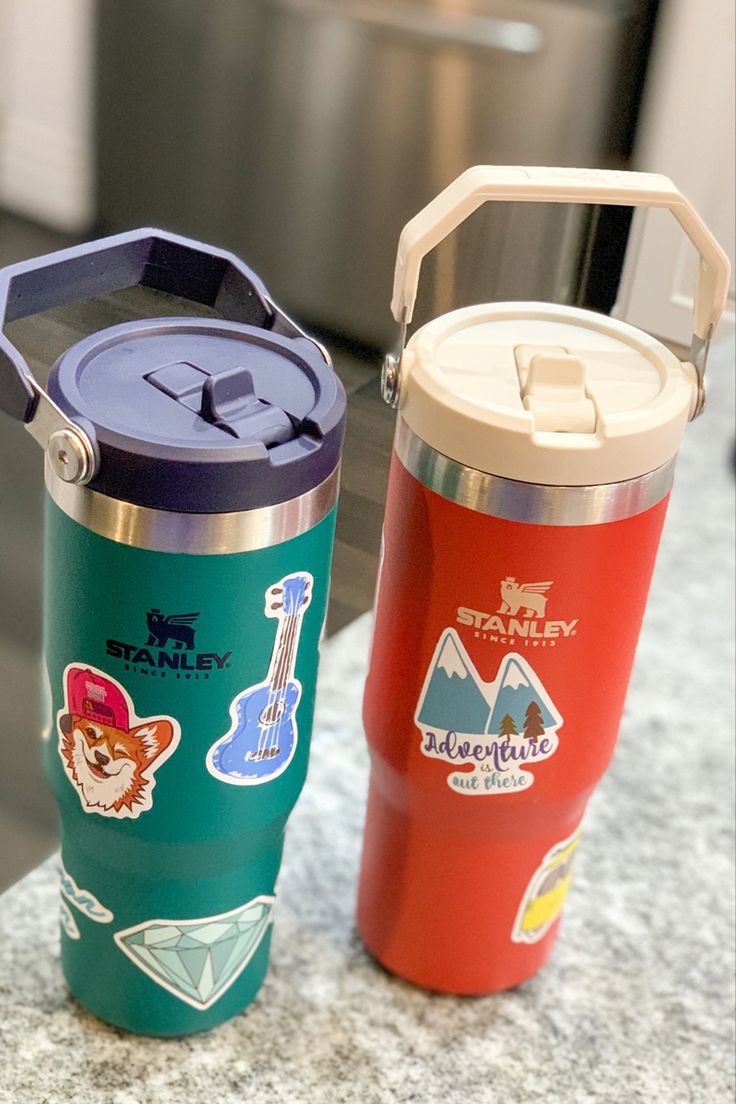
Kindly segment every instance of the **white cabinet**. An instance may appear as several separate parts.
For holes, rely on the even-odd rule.
[[[93,0],[0,0],[0,205],[62,230],[74,231],[86,228],[93,216],[93,141],[92,136]]]
[[[663,0],[636,155],[636,168],[668,175],[693,204],[734,262],[735,150],[734,88],[735,20],[733,0]],[[633,324],[671,342],[690,345],[692,300],[696,271],[696,255],[672,217],[658,210],[636,215],[616,314]],[[734,327],[734,288],[733,270],[729,305],[718,332],[722,336]]]

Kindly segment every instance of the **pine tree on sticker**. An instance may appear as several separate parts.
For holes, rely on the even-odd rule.
[[[519,734],[513,718],[508,713],[501,719],[500,726],[500,736],[506,739],[507,743],[509,741],[511,736]]]
[[[535,743],[538,737],[544,735],[544,728],[540,706],[534,699],[529,704],[526,711],[524,721],[524,736],[528,739]]]

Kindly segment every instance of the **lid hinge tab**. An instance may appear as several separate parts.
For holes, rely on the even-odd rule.
[[[534,351],[530,358],[524,355],[527,351],[523,345],[514,350],[521,383],[521,396],[524,408],[534,415],[534,432],[595,433],[597,421],[596,407],[586,390],[586,366],[582,360],[562,349],[555,348],[543,351]],[[527,365],[527,370],[524,377],[523,368]]]

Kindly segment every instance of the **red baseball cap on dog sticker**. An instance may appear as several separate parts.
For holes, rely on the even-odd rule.
[[[121,690],[111,681],[85,668],[78,667],[69,669],[67,677],[67,699],[69,711],[73,714],[126,731],[130,730],[129,712],[127,703]]]

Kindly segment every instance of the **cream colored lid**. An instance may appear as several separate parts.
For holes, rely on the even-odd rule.
[[[401,327],[398,357],[388,357],[384,365],[384,395],[395,406],[397,397],[407,425],[433,448],[470,468],[518,480],[557,485],[589,485],[622,481],[646,474],[669,461],[678,450],[685,422],[703,409],[706,350],[726,300],[730,268],[727,257],[689,203],[667,178],[653,174],[548,167],[476,166],[463,173],[405,226],[399,239],[391,310]],[[411,322],[423,256],[486,201],[563,202],[659,207],[670,211],[699,253],[698,279],[693,302],[693,338],[688,360],[682,363],[658,341],[624,323],[586,311],[540,303],[506,303],[462,309],[435,320],[418,331],[404,349],[407,325]]]
[[[655,339],[622,322],[584,310],[541,303],[502,303],[461,309],[430,322],[415,333],[402,356],[400,412],[411,429],[436,450],[468,467],[507,478],[552,485],[586,485],[617,482],[643,475],[674,457],[697,397],[697,380],[677,358]]]

